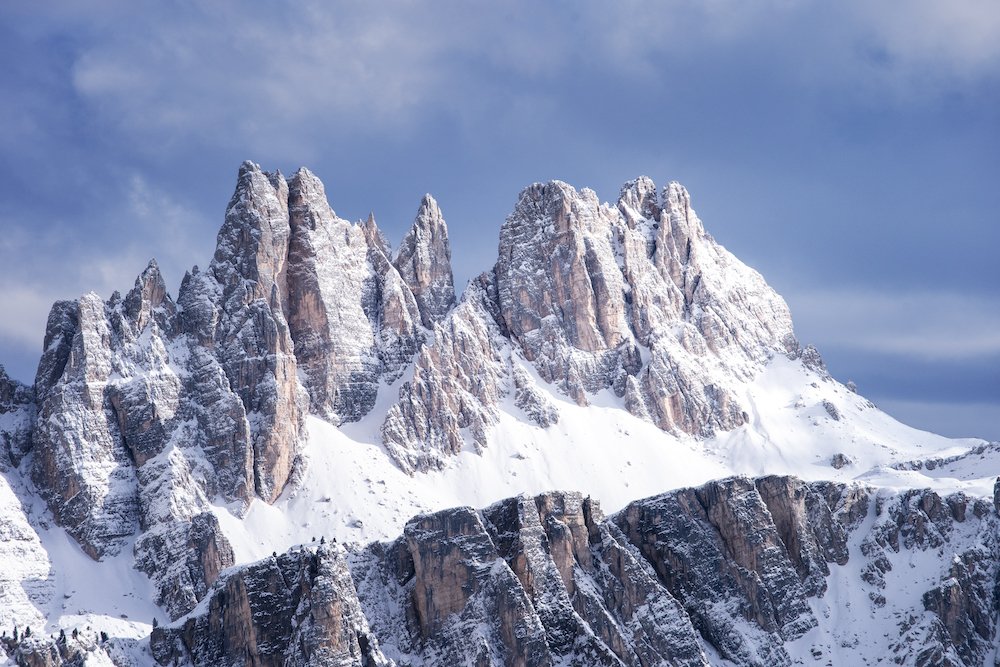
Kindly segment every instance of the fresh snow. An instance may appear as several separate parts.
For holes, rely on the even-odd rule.
[[[580,407],[539,379],[530,364],[522,367],[559,412],[560,422],[544,430],[526,421],[510,393],[501,406],[499,421],[483,451],[468,447],[436,471],[407,475],[394,465],[379,439],[380,419],[407,377],[381,387],[377,404],[367,419],[338,428],[311,416],[300,475],[273,506],[255,500],[242,520],[219,500],[212,506],[235,551],[237,563],[246,563],[321,537],[359,543],[395,538],[413,515],[461,505],[484,507],[505,497],[560,489],[581,491],[600,500],[606,512],[617,511],[633,500],[735,474],[792,474],[808,480],[860,481],[892,493],[900,489],[929,487],[944,493],[960,490],[974,496],[990,496],[1000,467],[1000,447],[976,439],[952,440],[903,425],[839,383],[782,356],[775,356],[759,376],[745,385],[742,404],[749,407],[748,424],[708,440],[669,434],[627,412],[611,391],[591,396],[591,406]],[[53,526],[44,505],[14,470],[0,475],[0,554],[6,567],[0,573],[0,628],[29,625],[50,635],[75,628],[94,634],[104,631],[121,641],[116,650],[142,658],[153,617],[165,622],[165,614],[149,601],[156,597],[148,579],[133,568],[131,542],[116,556],[94,563],[60,527]],[[811,659],[814,647],[832,660],[864,661],[886,650],[885,630],[866,629],[864,616],[851,620],[852,610],[871,603],[858,571],[865,563],[854,543],[850,563],[832,568],[827,595],[812,602],[820,625],[788,647],[793,656]],[[914,607],[910,598],[931,586],[947,564],[934,552],[899,555],[913,560],[893,570],[907,577],[898,583],[899,596],[884,611],[886,618]],[[835,453],[851,461],[839,470],[830,465]],[[863,526],[852,539],[861,540],[868,532]]]
[[[906,427],[836,381],[778,355],[755,380],[747,384],[743,401],[752,411],[747,425],[707,440],[669,434],[623,410],[620,399],[607,391],[591,396],[591,405],[582,408],[538,379],[530,365],[524,367],[559,412],[560,421],[545,430],[527,422],[508,395],[487,446],[480,453],[469,447],[447,462],[442,470],[407,475],[394,465],[379,440],[381,406],[392,401],[400,382],[382,388],[377,406],[364,421],[336,428],[314,417],[309,418],[304,475],[272,507],[256,500],[242,520],[217,504],[216,513],[240,563],[257,559],[323,537],[358,543],[395,538],[412,515],[457,506],[484,507],[505,497],[555,490],[577,490],[599,499],[605,512],[617,511],[633,500],[731,475],[791,474],[807,480],[854,480],[892,489],[932,487],[945,494],[957,490],[980,496],[991,495],[995,476],[1000,470],[1000,450],[987,448],[978,464],[928,470],[896,470],[889,466],[913,460],[964,455],[985,442],[979,439],[955,440]],[[838,470],[830,464],[835,453],[845,455],[852,463]],[[841,418],[835,421],[822,402],[834,404]]]
[[[35,636],[58,635],[60,628],[70,633],[75,627],[89,639],[104,631],[111,637],[135,640],[148,636],[153,619],[166,620],[163,612],[151,601],[155,596],[149,580],[134,568],[130,543],[117,556],[109,556],[99,562],[92,560],[63,529],[53,524],[44,503],[22,483],[18,477],[7,473],[0,475],[0,629],[11,635],[15,624],[21,633],[30,626]]]

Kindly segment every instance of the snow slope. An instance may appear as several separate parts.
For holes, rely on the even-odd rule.
[[[467,448],[440,470],[407,475],[394,464],[379,439],[381,406],[391,403],[405,378],[381,387],[373,418],[338,428],[311,416],[304,465],[295,483],[272,506],[256,500],[241,520],[218,499],[213,507],[240,564],[325,536],[349,543],[394,538],[413,515],[461,505],[483,507],[505,497],[557,489],[578,490],[599,499],[607,512],[616,511],[632,500],[734,474],[792,474],[807,479],[859,480],[890,493],[900,489],[929,487],[944,493],[960,490],[975,496],[990,496],[1000,467],[1000,448],[975,439],[952,440],[903,425],[829,377],[777,355],[762,374],[745,386],[744,403],[753,409],[748,424],[707,441],[671,435],[625,411],[611,391],[595,395],[590,406],[580,407],[539,380],[537,384],[560,413],[559,423],[545,429],[528,422],[509,396],[502,408],[500,422],[482,452]],[[3,570],[0,574],[0,628],[30,625],[49,634],[79,628],[134,640],[148,635],[152,619],[164,615],[153,603],[150,582],[132,567],[131,548],[101,562],[92,561],[62,529],[52,524],[44,506],[12,469],[0,477]],[[831,593],[817,602],[817,617],[831,620],[800,641],[829,645],[851,627],[840,625],[836,611],[865,591],[850,591],[857,573],[835,571],[830,580]],[[851,462],[837,470],[830,462],[837,453]]]
[[[509,397],[487,447],[479,453],[468,447],[440,470],[408,476],[395,466],[380,443],[377,417],[337,429],[314,417],[309,420],[310,439],[305,451],[307,466],[300,480],[272,506],[256,501],[242,521],[218,504],[216,513],[241,562],[253,560],[323,536],[358,542],[394,538],[412,515],[460,505],[483,507],[502,498],[556,489],[577,490],[599,499],[606,512],[616,511],[632,500],[734,474],[792,474],[807,480],[862,480],[873,485],[896,489],[931,487],[943,492],[962,490],[973,495],[991,495],[995,476],[1000,472],[1000,451],[987,449],[986,459],[948,475],[946,470],[896,470],[889,466],[918,459],[957,456],[984,445],[980,439],[954,440],[905,426],[832,379],[778,355],[760,376],[745,386],[745,402],[753,411],[748,424],[707,441],[671,435],[621,409],[620,400],[608,391],[595,396],[591,406],[581,407],[538,382],[561,415],[558,423],[544,430],[526,421]],[[398,385],[383,386],[378,401],[391,401]],[[838,470],[830,464],[834,454],[842,454],[852,462]],[[833,405],[834,418],[823,402]]]

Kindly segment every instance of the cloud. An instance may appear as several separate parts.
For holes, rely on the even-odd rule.
[[[800,336],[816,343],[821,348],[828,346],[931,360],[963,360],[1000,355],[1000,297],[949,292],[924,292],[894,293],[858,290],[811,290],[787,294]]]
[[[113,4],[101,14],[72,13],[50,23],[78,36],[78,50],[72,69],[72,85],[97,115],[117,127],[155,140],[149,150],[170,150],[171,142],[197,141],[234,146],[297,160],[311,160],[333,128],[348,126],[363,133],[406,133],[427,117],[447,118],[473,113],[481,124],[517,105],[535,107],[561,80],[610,75],[639,83],[663,71],[665,62],[680,58],[711,59],[715,50],[741,54],[744,60],[765,59],[770,78],[792,77],[796,84],[849,90],[862,80],[868,92],[888,84],[908,90],[955,80],[957,86],[995,75],[1000,57],[1000,14],[992,0],[958,0],[946,4],[927,0],[881,3],[854,0],[833,4],[787,0],[747,3],[736,0],[598,3],[418,3],[399,0],[385,3],[269,3],[250,9],[243,3],[187,4],[181,12],[172,4]],[[113,21],[114,30],[95,27]]]
[[[121,180],[103,208],[97,211],[78,210],[72,222],[49,222],[34,225],[30,219],[6,218],[0,221],[0,266],[4,267],[0,281],[0,347],[5,353],[0,362],[24,379],[33,367],[43,339],[48,311],[56,300],[76,298],[91,290],[106,298],[114,291],[126,292],[151,258],[157,258],[171,293],[175,295],[184,271],[200,257],[211,256],[211,238],[219,224],[208,222],[201,214],[150,184],[137,172]]]
[[[0,320],[0,338],[16,346],[40,350],[45,330],[45,323],[50,307],[58,297],[53,291],[38,287],[25,285],[4,285],[0,292],[0,312],[5,314]]]
[[[877,46],[883,49],[889,60],[909,69],[913,75],[943,75],[969,79],[982,76],[995,77],[1000,60],[1000,6],[992,0],[952,0],[946,3],[933,0],[893,0],[888,2],[853,2],[852,9],[861,30]]]
[[[307,2],[293,5],[266,5],[249,12],[244,3],[222,2],[183,12],[146,8],[129,13],[126,27],[85,45],[73,68],[73,82],[78,94],[134,132],[215,142],[221,139],[298,157],[310,153],[304,124],[362,118],[367,126],[401,125],[438,90],[448,67],[436,57],[454,43],[433,32],[413,3],[397,3],[389,11],[375,11],[362,4],[348,12],[334,5]]]

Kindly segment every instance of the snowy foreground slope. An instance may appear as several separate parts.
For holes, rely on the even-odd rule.
[[[434,198],[425,197],[399,251],[394,253],[373,220],[351,224],[332,212],[319,179],[303,169],[288,180],[245,163],[210,268],[190,271],[174,301],[152,262],[128,294],[104,301],[92,294],[53,306],[35,384],[28,388],[0,374],[0,622],[8,661],[30,664],[402,664],[995,664],[997,648],[997,512],[994,483],[1000,470],[1000,444],[950,439],[903,426],[827,374],[817,351],[798,345],[784,300],[705,232],[682,186],[639,179],[626,184],[614,206],[560,182],[528,187],[501,229],[497,263],[455,299],[445,221]]]

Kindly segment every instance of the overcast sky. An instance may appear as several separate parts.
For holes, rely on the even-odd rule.
[[[558,178],[614,201],[621,183],[638,175],[684,182],[709,233],[765,277],[790,303],[799,338],[820,348],[833,374],[906,422],[950,435],[1000,438],[1000,5],[994,0],[926,0],[581,2],[125,2],[2,3],[0,16],[0,360],[14,376],[29,382],[40,354],[46,314],[53,300],[128,289],[151,256],[158,258],[174,295],[186,267],[208,263],[241,160],[289,173],[304,164],[323,179],[335,211],[352,220],[373,212],[388,236],[398,243],[425,192],[435,194],[450,226],[457,278],[463,283],[495,261],[497,232],[525,184]]]

